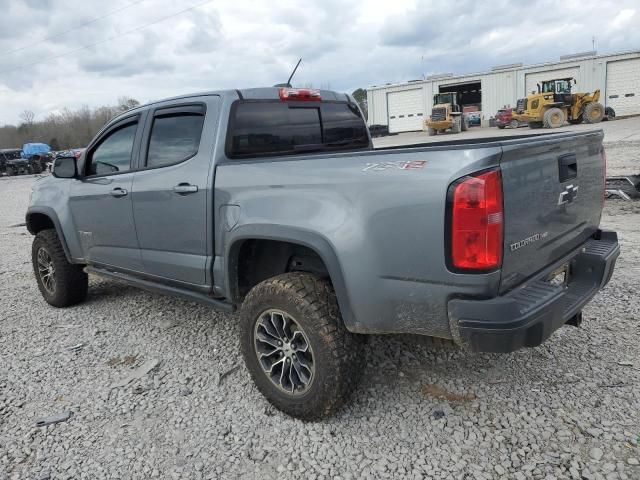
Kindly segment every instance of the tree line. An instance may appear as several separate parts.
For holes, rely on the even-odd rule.
[[[0,127],[0,148],[21,148],[24,143],[47,143],[54,151],[75,148],[85,147],[103,126],[114,117],[125,111],[140,105],[137,100],[129,97],[120,97],[115,105],[98,107],[91,110],[87,105],[75,110],[65,108],[62,111],[48,114],[46,118],[38,120],[32,111],[26,110],[21,113],[19,125],[7,125]]]

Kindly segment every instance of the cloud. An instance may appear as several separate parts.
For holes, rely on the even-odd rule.
[[[131,95],[143,102],[196,91],[271,85],[285,81],[299,57],[304,59],[293,83],[352,92],[355,88],[419,78],[424,74],[478,72],[495,65],[515,62],[534,63],[557,59],[562,54],[591,50],[593,34],[600,53],[640,48],[640,29],[633,28],[637,22],[637,0],[564,0],[560,12],[552,0],[498,0],[491,2],[436,0],[328,0],[312,2],[257,0],[216,0],[168,19],[162,19],[203,1],[176,2],[172,0],[85,0],[80,8],[77,0],[2,0],[3,24],[17,27],[0,29],[0,124],[18,122],[21,110],[33,110],[40,119],[53,110],[113,104],[119,95]]]

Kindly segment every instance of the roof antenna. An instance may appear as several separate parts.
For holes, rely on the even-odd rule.
[[[300,58],[297,63],[292,72],[286,83],[282,84],[277,84],[273,86],[276,87],[285,87],[290,88],[292,87],[291,82],[291,81],[299,66],[302,60],[302,58]]]

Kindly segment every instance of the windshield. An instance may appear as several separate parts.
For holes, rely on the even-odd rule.
[[[436,94],[434,97],[434,105],[437,104],[455,103],[453,99],[454,94],[452,93],[439,93],[441,94]]]

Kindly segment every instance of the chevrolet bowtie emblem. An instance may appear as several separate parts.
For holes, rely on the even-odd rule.
[[[564,191],[560,193],[558,201],[558,205],[561,205],[571,203],[577,198],[579,186],[569,185],[566,186]]]

